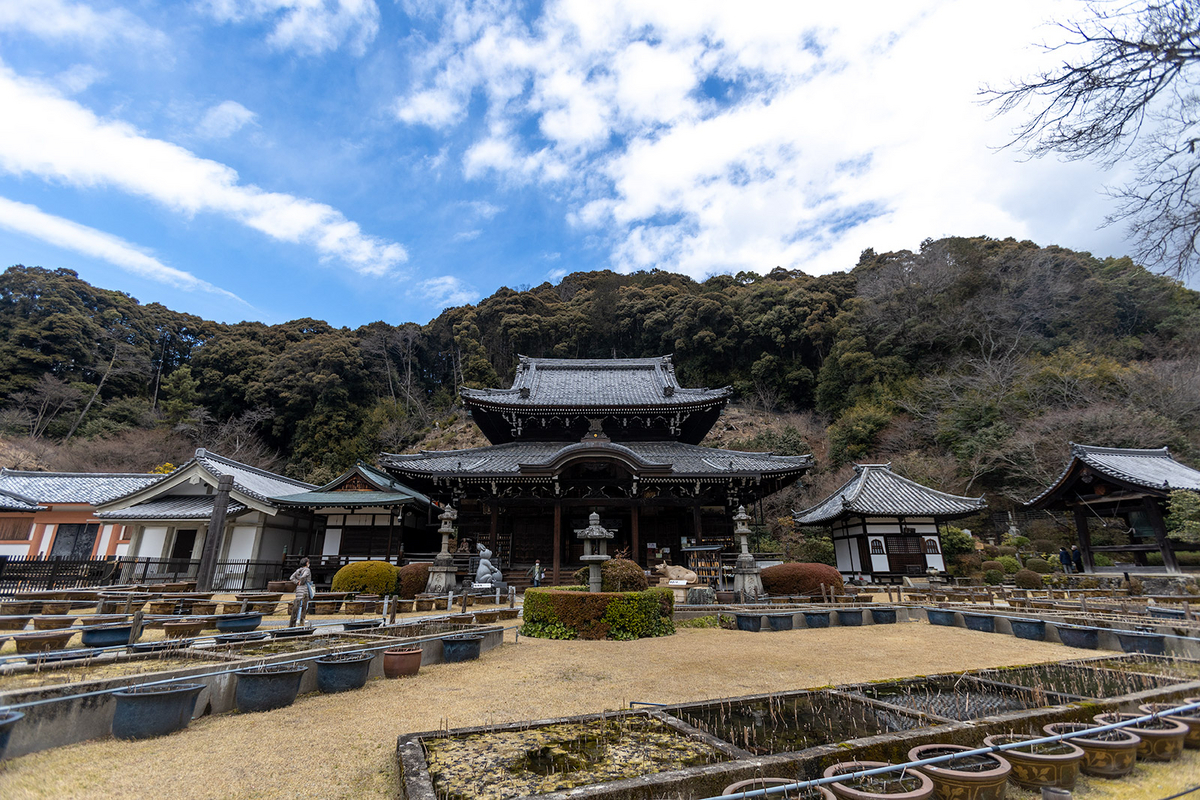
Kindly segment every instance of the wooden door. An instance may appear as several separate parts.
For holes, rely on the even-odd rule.
[[[905,575],[914,575],[925,574],[925,559],[922,541],[920,536],[887,536],[886,542],[889,566],[889,572]]]

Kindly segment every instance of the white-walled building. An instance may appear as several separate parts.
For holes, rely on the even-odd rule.
[[[930,569],[945,570],[939,528],[947,521],[975,514],[987,508],[984,498],[961,497],[931,489],[892,472],[889,464],[855,465],[855,476],[822,502],[793,516],[796,524],[802,526],[829,526],[835,548],[838,570],[847,578],[899,582],[906,576],[924,575]]]

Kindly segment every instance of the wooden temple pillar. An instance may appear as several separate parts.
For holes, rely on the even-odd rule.
[[[1087,508],[1081,504],[1074,507],[1074,514],[1077,536],[1084,566],[1085,572],[1090,573],[1095,571],[1091,545],[1090,532],[1088,525]],[[1068,567],[1064,565],[1064,571]]]
[[[553,548],[553,554],[552,577],[554,586],[560,585],[561,550],[562,516],[562,508],[561,501],[556,501],[554,507]]]
[[[1162,555],[1164,566],[1169,573],[1180,573],[1180,568],[1171,543],[1166,533],[1165,524],[1160,508],[1154,498],[1147,496],[1143,498],[1143,507],[1153,527],[1156,543]]]
[[[639,507],[636,503],[631,506],[630,513],[631,558],[634,562],[644,566],[640,553],[639,528]]]

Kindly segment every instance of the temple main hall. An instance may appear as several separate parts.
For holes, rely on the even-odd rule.
[[[617,533],[609,552],[625,550],[640,564],[683,563],[682,547],[733,545],[733,515],[741,504],[753,510],[761,499],[797,481],[812,467],[812,457],[723,450],[700,445],[730,400],[731,389],[681,388],[670,356],[629,359],[557,359],[521,357],[511,388],[463,389],[461,396],[473,420],[492,445],[475,449],[382,455],[380,465],[399,480],[458,510],[459,538],[487,546],[507,569],[520,569],[540,559],[555,584],[581,564],[582,544],[573,533],[588,526],[589,513],[598,512],[603,526]]]

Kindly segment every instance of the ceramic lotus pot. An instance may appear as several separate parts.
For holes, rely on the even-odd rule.
[[[1181,755],[1184,748],[1184,742],[1189,732],[1189,725],[1166,717],[1129,726],[1125,729],[1138,736],[1142,740],[1138,750],[1138,758],[1143,761],[1167,762],[1175,760]],[[1142,714],[1114,713],[1095,715],[1092,719],[1103,725],[1113,724],[1125,720],[1138,718]]]
[[[491,624],[499,621],[500,617],[500,610],[492,610],[490,611],[478,611],[474,613],[475,622],[483,624]]]
[[[1046,635],[1045,622],[1041,620],[1021,619],[1011,619],[1010,622],[1013,635],[1017,638],[1038,641],[1044,641]]]
[[[1065,741],[1049,744],[1005,750],[1002,755],[1012,764],[1011,780],[1023,788],[1037,791],[1044,787],[1055,787],[1069,790],[1074,788],[1081,763],[1085,754],[1079,746]],[[984,739],[984,745],[990,747],[1039,738],[1021,734],[1003,734],[989,736]]]
[[[1097,649],[1099,645],[1099,629],[1092,627],[1058,625],[1057,630],[1061,643],[1066,646],[1085,649]]]
[[[897,621],[897,613],[895,608],[870,608],[873,624],[895,624]]]
[[[48,617],[38,616],[33,619],[34,626],[35,630],[58,630],[71,627],[75,621],[75,617],[65,616],[52,616]]]
[[[267,591],[272,593],[287,594],[293,594],[296,587],[296,582],[288,580],[283,580],[279,581],[268,581],[267,586]]]
[[[4,602],[0,602],[0,615],[26,615],[30,614],[31,606],[31,602],[13,601],[8,601]]]
[[[995,631],[995,619],[994,615],[966,613],[964,611],[963,616],[967,629],[974,631],[992,633]]]
[[[758,632],[761,630],[761,624],[762,618],[761,614],[753,613],[755,614],[736,614],[737,627],[739,631]]]
[[[236,708],[241,712],[261,712],[289,706],[294,702],[298,694],[302,679],[307,669],[306,664],[272,664],[236,671],[237,681],[235,696]]]
[[[218,603],[213,601],[197,600],[190,603],[190,613],[197,615],[212,615],[216,614]]]
[[[431,611],[433,607],[434,601],[430,599],[419,599],[414,601],[416,611]]]
[[[206,625],[205,620],[181,620],[177,621],[168,621],[162,624],[165,632],[165,636],[169,638],[184,638],[197,636],[202,632]]]
[[[1004,800],[1007,781],[1012,769],[1010,763],[1000,755],[982,754],[914,768],[931,778],[934,784],[934,797],[938,800]],[[929,744],[912,748],[908,753],[908,760],[914,761],[948,755],[973,749],[969,747],[949,744]]]
[[[40,613],[44,615],[61,615],[70,613],[72,603],[68,600],[62,601],[44,601],[41,605]]]
[[[385,650],[383,656],[383,668],[385,677],[390,679],[411,676],[418,674],[421,663],[423,652],[421,648],[409,648],[407,649]]]
[[[768,624],[772,631],[784,631],[793,629],[793,614],[771,614],[767,615]]]
[[[192,717],[198,696],[204,688],[204,684],[167,684],[159,686],[137,687],[114,693],[116,704],[112,725],[112,732],[115,738],[128,740],[149,738],[168,734],[187,727]]]
[[[447,663],[453,663],[480,658],[481,646],[483,634],[467,634],[463,635],[445,637],[442,641],[443,647],[443,660]]]
[[[771,787],[784,785],[797,782],[795,779],[770,777],[761,777],[740,781],[725,787],[721,793],[725,795],[730,795],[764,789]],[[770,797],[786,798],[786,800],[834,800],[835,795],[824,787],[818,786],[777,795],[771,795]]]
[[[1115,631],[1117,638],[1124,653],[1142,653],[1152,655],[1165,655],[1165,635],[1149,632]]]
[[[6,616],[0,617],[0,630],[22,630],[26,628],[32,616],[24,615],[17,616]]]
[[[861,626],[863,622],[863,609],[837,609],[837,613],[840,626]]]
[[[323,693],[337,693],[360,688],[365,684],[368,677],[370,665],[375,655],[372,651],[365,653],[354,653],[336,654],[316,659],[318,689]]]
[[[934,784],[928,776],[915,770],[896,772],[850,780],[826,785],[834,796],[843,800],[927,800],[933,796]],[[871,761],[857,761],[834,764],[826,769],[822,775],[827,777],[887,766],[887,762]]]
[[[107,625],[82,629],[82,643],[89,647],[104,647],[124,645],[128,644],[132,633],[132,625]]]
[[[411,613],[414,609],[415,601],[411,600],[396,599],[394,598],[392,602],[392,606],[395,610],[397,614]]]
[[[1113,730],[1107,732],[1070,738],[1069,741],[1084,750],[1084,757],[1080,764],[1080,770],[1087,775],[1113,779],[1129,774],[1135,767],[1138,748],[1142,741],[1137,735],[1124,730]],[[1042,728],[1050,735],[1059,735],[1088,730],[1095,726],[1085,723],[1064,723],[1049,723]]]
[[[239,633],[253,631],[261,625],[262,614],[249,612],[244,614],[224,615],[215,620],[216,629],[222,633]]]
[[[941,626],[953,626],[955,622],[955,612],[950,610],[938,609],[926,609],[927,617],[929,624]]]
[[[804,613],[805,623],[808,628],[825,628],[829,627],[830,621],[830,612],[826,611],[807,611],[802,613]]]
[[[22,655],[27,654],[58,650],[66,648],[70,640],[75,635],[76,629],[68,629],[24,634],[14,637],[17,653]]]
[[[1167,719],[1185,724],[1188,728],[1188,733],[1185,737],[1184,744],[1185,749],[1200,749],[1200,710],[1195,710],[1179,713],[1168,713],[1179,704],[1168,703],[1140,704],[1139,710],[1147,714],[1160,713]],[[1184,702],[1197,702],[1194,698],[1192,700]]]
[[[500,609],[498,612],[500,620],[510,620],[517,619],[520,611],[520,608],[508,608],[504,609]]]
[[[14,727],[24,716],[23,712],[10,710],[0,711],[0,759],[3,759],[10,739],[11,733]]]

